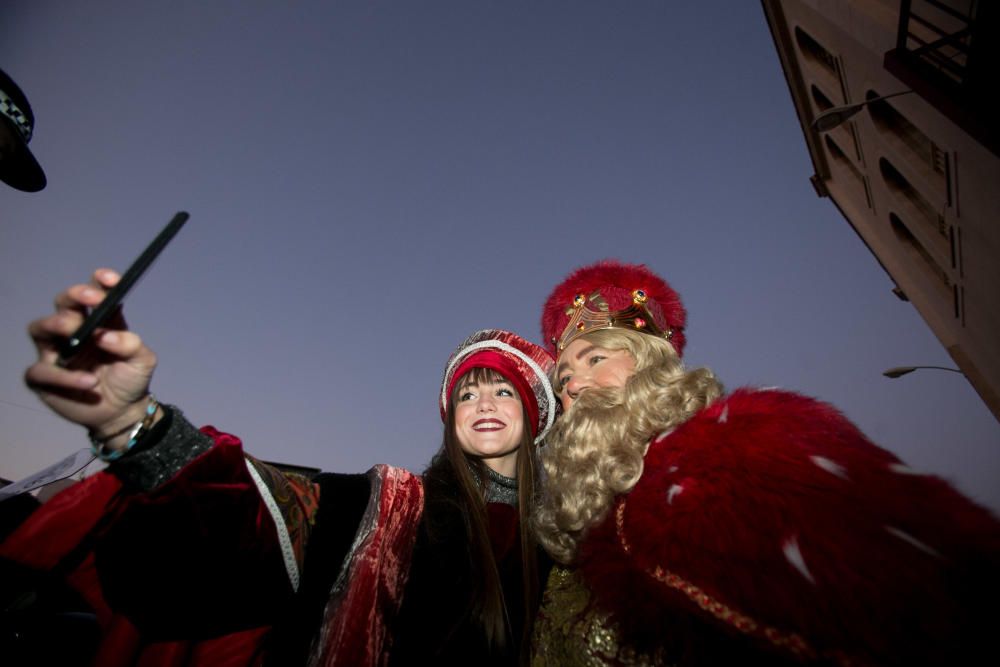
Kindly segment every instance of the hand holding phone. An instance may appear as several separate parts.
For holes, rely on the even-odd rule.
[[[60,344],[57,365],[65,367],[70,361],[85,345],[96,329],[100,327],[122,302],[127,294],[189,218],[189,213],[178,212],[128,269],[117,284],[107,294],[101,303],[93,309],[78,329],[68,338]]]

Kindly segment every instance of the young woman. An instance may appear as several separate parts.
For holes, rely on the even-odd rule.
[[[100,352],[70,371],[55,365],[55,347],[119,278],[113,271],[101,270],[89,285],[76,285],[57,296],[57,312],[29,325],[40,359],[26,372],[26,381],[55,412],[87,428],[97,453],[110,462],[108,469],[66,490],[31,515],[0,548],[0,554],[17,562],[59,572],[83,595],[98,615],[103,634],[94,664],[304,664],[327,665],[402,664],[516,664],[521,661],[544,574],[527,520],[535,490],[534,449],[554,420],[554,397],[548,378],[553,361],[545,350],[507,331],[487,330],[471,335],[448,360],[439,405],[446,426],[443,445],[422,477],[381,464],[364,475],[323,474],[312,480],[281,472],[244,454],[238,439],[209,427],[196,431],[178,409],[159,404],[148,392],[156,357],[121,321],[95,338]]]
[[[992,637],[997,615],[993,601],[1000,592],[1000,523],[939,478],[917,473],[871,442],[833,407],[790,391],[743,388],[726,394],[710,370],[683,367],[685,312],[676,291],[645,266],[606,261],[579,269],[553,290],[543,313],[543,336],[559,355],[553,383],[565,409],[542,451],[546,490],[536,514],[540,542],[564,566],[553,568],[535,627],[535,664],[678,664],[685,665],[818,663],[827,665],[966,664],[996,652]]]

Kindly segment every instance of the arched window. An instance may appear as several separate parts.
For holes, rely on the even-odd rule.
[[[845,169],[848,173],[852,174],[859,184],[864,185],[864,179],[863,175],[853,161],[828,134],[823,136],[827,148],[834,160],[834,163]]]
[[[869,102],[868,109],[874,124],[881,138],[903,156],[907,158],[908,162],[930,183],[940,186],[947,201],[948,193],[948,155],[942,150],[924,133],[912,123],[886,100]],[[867,90],[866,99],[871,100],[881,97],[875,90]]]
[[[922,227],[943,244],[947,244],[949,237],[949,230],[943,216],[921,192],[911,184],[903,174],[887,158],[883,157],[878,160],[880,173],[888,189],[898,202],[905,205],[913,214],[909,217],[917,216]]]
[[[843,88],[841,82],[840,67],[837,59],[834,55],[800,27],[796,27],[794,31],[796,42],[807,70],[813,77],[821,82],[828,95],[836,95],[835,105],[843,104]]]
[[[934,258],[898,215],[890,212],[889,217],[890,225],[895,237],[907,250],[910,255],[920,260],[916,264],[922,267],[925,273],[933,278],[935,283],[939,285],[945,293],[950,292],[954,298],[956,292],[947,272]]]
[[[826,49],[800,27],[795,27],[795,38],[801,53],[810,64],[820,67],[839,79],[839,72],[836,58]]]

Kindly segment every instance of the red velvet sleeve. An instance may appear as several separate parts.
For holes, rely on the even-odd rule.
[[[216,445],[189,463],[168,482],[148,493],[126,493],[111,473],[103,472],[69,488],[38,509],[2,546],[1,555],[40,569],[59,569],[97,611],[107,641],[116,642],[114,629],[123,625],[135,628],[123,634],[140,636],[143,642],[180,639],[196,641],[270,625],[292,594],[318,498],[318,489],[301,478],[286,477],[246,457],[238,438],[206,428]]]
[[[998,615],[992,608],[1000,571],[1000,525],[989,512],[971,502],[938,477],[917,474],[871,442],[831,406],[789,392],[740,390],[651,443],[640,482],[587,541],[581,558],[588,583],[624,625],[650,626],[650,619],[693,615],[717,629],[789,655],[869,664],[942,663],[975,655],[975,646],[985,644]]]

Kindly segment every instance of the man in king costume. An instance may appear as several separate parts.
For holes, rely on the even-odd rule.
[[[838,665],[993,664],[1000,572],[1000,523],[940,478],[918,473],[870,440],[832,406],[786,390],[742,388],[727,394],[710,370],[683,367],[686,313],[675,290],[645,266],[606,261],[576,270],[554,289],[543,308],[543,338],[558,359],[553,383],[565,410],[541,450],[546,490],[535,518],[541,542],[562,565],[553,569],[534,631],[534,665],[665,664],[696,665],[813,663]]]

